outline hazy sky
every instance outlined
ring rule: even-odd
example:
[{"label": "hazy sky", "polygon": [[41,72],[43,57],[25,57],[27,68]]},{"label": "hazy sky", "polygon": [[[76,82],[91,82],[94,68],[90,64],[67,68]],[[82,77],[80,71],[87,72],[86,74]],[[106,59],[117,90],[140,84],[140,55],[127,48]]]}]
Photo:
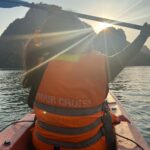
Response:
[{"label": "hazy sky", "polygon": [[[150,23],[150,0],[25,0],[29,2],[33,2],[37,3],[40,2],[52,4],[56,4],[62,6],[64,9],[71,10],[82,13],[104,17],[117,20],[124,21],[131,23],[135,23],[141,25],[145,22],[146,22]],[[23,7],[15,7],[17,8],[5,9],[0,9],[0,21],[1,19],[0,26],[0,34],[4,31],[9,24],[10,23],[17,18],[23,18],[28,9]],[[124,28],[126,32],[128,41],[132,41],[136,36],[140,32],[135,30],[131,29]],[[87,21],[94,27],[98,25],[100,24],[96,22]],[[146,44],[150,49],[150,37]]]}]

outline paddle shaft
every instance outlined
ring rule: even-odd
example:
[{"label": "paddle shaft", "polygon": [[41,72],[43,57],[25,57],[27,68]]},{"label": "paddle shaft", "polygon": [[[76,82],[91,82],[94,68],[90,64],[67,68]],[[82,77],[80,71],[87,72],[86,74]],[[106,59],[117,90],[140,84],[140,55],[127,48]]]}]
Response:
[{"label": "paddle shaft", "polygon": [[[80,13],[72,12],[80,18],[91,20],[100,22],[104,22],[120,26],[127,27],[133,29],[141,30],[142,26],[134,24],[123,22],[115,20],[113,20],[105,18],[93,16]],[[37,5],[33,3],[23,3],[22,6],[32,8],[41,9],[46,11],[47,9],[48,11],[48,7]],[[4,2],[13,3],[21,4],[21,2],[12,2],[9,0],[5,0],[6,1]],[[0,1],[5,1],[3,0]]]},{"label": "paddle shaft", "polygon": [[123,22],[115,20],[108,19],[100,17],[93,16],[79,13],[74,12],[74,14],[78,16],[80,18],[91,20],[95,21],[104,22],[116,25],[130,28],[134,29],[141,30],[142,26],[134,24]]},{"label": "paddle shaft", "polygon": [[[100,22],[104,22],[120,26],[125,27],[131,28],[132,29],[141,30],[142,26],[134,24],[123,22],[115,20],[113,20],[105,18],[94,16],[84,14],[75,12],[72,12],[79,17],[79,18],[91,20]],[[33,4],[31,4],[31,7],[39,9],[40,8],[45,10],[47,10],[43,8],[45,7],[41,7],[37,5]]]}]

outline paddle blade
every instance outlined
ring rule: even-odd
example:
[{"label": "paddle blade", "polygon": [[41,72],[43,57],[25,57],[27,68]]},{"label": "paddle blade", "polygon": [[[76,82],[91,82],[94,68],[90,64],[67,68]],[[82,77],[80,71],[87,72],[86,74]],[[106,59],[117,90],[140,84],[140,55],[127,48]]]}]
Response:
[{"label": "paddle blade", "polygon": [[28,2],[20,0],[0,0],[0,8],[10,8],[22,6],[27,6],[30,4]]}]

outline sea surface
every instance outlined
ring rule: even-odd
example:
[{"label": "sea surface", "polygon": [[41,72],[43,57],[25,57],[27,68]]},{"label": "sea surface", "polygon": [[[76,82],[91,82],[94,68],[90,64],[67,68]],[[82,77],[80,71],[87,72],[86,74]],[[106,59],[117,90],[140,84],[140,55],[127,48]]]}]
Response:
[{"label": "sea surface", "polygon": [[[117,76],[113,83],[110,84],[110,88],[112,92],[116,95],[128,113],[130,117],[134,122],[150,146],[150,67],[127,67]],[[7,125],[12,122],[17,120],[23,116],[25,114],[30,111],[26,103],[27,103],[27,96],[29,91],[27,89],[23,89],[21,84],[22,80],[22,71],[8,71],[0,70],[0,129],[4,128]]]}]

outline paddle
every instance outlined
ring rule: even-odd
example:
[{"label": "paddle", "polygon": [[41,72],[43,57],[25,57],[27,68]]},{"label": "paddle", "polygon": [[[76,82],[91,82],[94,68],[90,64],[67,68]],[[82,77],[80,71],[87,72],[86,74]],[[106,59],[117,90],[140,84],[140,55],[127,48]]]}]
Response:
[{"label": "paddle", "polygon": [[[116,25],[130,28],[134,29],[141,30],[142,26],[134,24],[123,22],[117,20],[113,20],[100,17],[93,16],[80,13],[74,12],[72,12],[80,18],[91,20],[100,22],[104,22]],[[22,6],[32,8],[41,9],[45,11],[48,11],[48,6],[33,4],[35,3],[29,3],[25,1],[19,0],[0,0],[0,7],[4,8],[8,8]]]},{"label": "paddle", "polygon": [[100,17],[93,16],[79,13],[75,13],[74,11],[74,15],[75,14],[80,18],[91,20],[95,21],[104,22],[116,25],[130,28],[134,29],[141,30],[142,26],[134,24],[123,22],[115,20],[108,19]]}]

